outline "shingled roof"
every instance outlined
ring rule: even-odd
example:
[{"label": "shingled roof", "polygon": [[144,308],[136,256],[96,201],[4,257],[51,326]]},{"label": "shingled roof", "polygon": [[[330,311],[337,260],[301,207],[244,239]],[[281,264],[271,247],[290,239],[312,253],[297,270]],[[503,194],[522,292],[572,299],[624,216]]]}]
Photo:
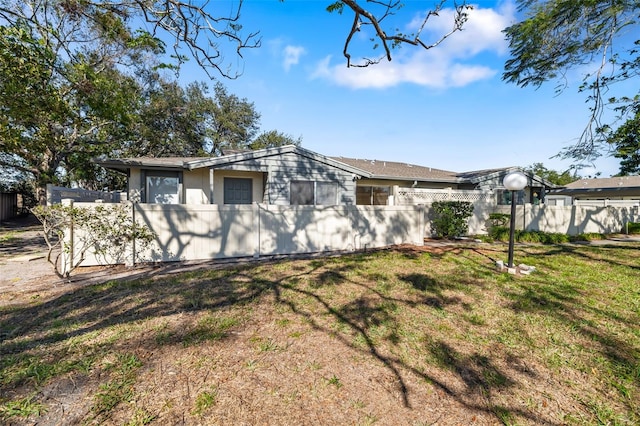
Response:
[{"label": "shingled roof", "polygon": [[570,189],[601,189],[608,188],[606,189],[619,188],[640,187],[640,176],[623,176],[621,177],[587,179],[581,179],[566,185],[565,188]]},{"label": "shingled roof", "polygon": [[450,171],[406,163],[377,160],[347,158],[345,157],[329,157],[335,160],[356,168],[363,170],[371,174],[371,178],[395,179],[406,180],[449,182],[458,182],[457,173]]},{"label": "shingled roof", "polygon": [[640,196],[640,176],[624,176],[622,177],[601,178],[589,179],[582,179],[568,184],[563,188],[553,192],[554,195],[562,195],[579,196],[588,194],[592,196],[597,195],[601,197],[630,196]]}]

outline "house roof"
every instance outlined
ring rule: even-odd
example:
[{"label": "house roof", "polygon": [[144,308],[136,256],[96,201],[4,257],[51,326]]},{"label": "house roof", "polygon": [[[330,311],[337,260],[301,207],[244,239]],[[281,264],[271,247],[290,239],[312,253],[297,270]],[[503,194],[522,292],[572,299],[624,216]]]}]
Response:
[{"label": "house roof", "polygon": [[[516,167],[511,167],[470,171],[463,173],[406,163],[380,160],[359,159],[343,157],[328,157],[294,145],[285,146],[268,148],[251,151],[233,151],[229,154],[217,157],[146,157],[111,159],[96,159],[95,163],[107,168],[124,172],[133,167],[169,170],[191,170],[201,168],[220,168],[235,164],[271,156],[276,156],[288,153],[293,153],[349,172],[361,177],[374,179],[418,181],[424,182],[463,183],[479,184],[488,180],[498,178],[502,175],[515,170],[523,170]],[[554,189],[554,185],[537,176],[526,173],[532,181]]]},{"label": "house roof", "polygon": [[553,195],[562,195],[575,196],[586,195],[603,197],[624,196],[640,196],[640,176],[625,176],[621,177],[602,178],[588,179],[581,179],[566,185],[565,187],[552,192]]},{"label": "house roof", "polygon": [[369,173],[371,178],[376,178],[406,180],[433,181],[446,182],[458,182],[457,174],[455,172],[405,163],[376,160],[347,158],[345,157],[330,157],[340,162],[365,171]]},{"label": "house roof", "polygon": [[533,182],[549,188],[556,188],[556,185],[539,176],[515,166],[498,168],[470,171],[458,173],[458,177],[463,180],[473,183],[480,183],[488,180],[497,178],[513,171],[518,171],[523,173],[528,176],[533,187]]},{"label": "house roof", "polygon": [[186,169],[188,163],[194,161],[203,160],[209,157],[136,157],[133,158],[94,159],[94,162],[106,168],[124,172],[131,167],[139,167],[165,169]]},{"label": "house roof", "polygon": [[238,151],[227,155],[216,157],[145,157],[110,159],[95,159],[95,163],[104,167],[126,173],[127,170],[133,167],[140,167],[152,169],[175,170],[191,170],[201,168],[218,168],[251,160],[288,153],[294,153],[347,171],[356,175],[370,177],[368,172],[325,156],[294,145],[268,148],[250,151]]}]

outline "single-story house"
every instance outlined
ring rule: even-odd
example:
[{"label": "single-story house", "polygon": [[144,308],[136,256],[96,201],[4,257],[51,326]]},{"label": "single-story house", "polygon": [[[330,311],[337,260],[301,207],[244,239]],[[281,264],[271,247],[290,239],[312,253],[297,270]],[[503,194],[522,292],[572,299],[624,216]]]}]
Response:
[{"label": "single-story house", "polygon": [[[351,204],[374,205],[394,204],[393,196],[399,188],[468,190],[484,191],[496,195],[497,204],[510,204],[510,194],[502,185],[502,178],[516,167],[460,173],[404,163],[339,157],[328,157],[294,145],[288,145],[251,151],[237,152],[218,157],[191,157],[99,159],[95,162],[106,168],[126,173],[128,180],[128,200],[143,203],[189,204],[249,204],[255,202],[277,205],[347,205]],[[519,194],[518,201],[536,203],[543,200],[547,190],[555,186],[534,175],[529,174],[530,185]]]},{"label": "single-story house", "polygon": [[640,176],[623,176],[621,177],[601,178],[581,179],[566,185],[565,187],[553,190],[549,195],[551,203],[557,205],[571,205],[574,200],[640,200]]},{"label": "single-story house", "polygon": [[[495,202],[499,205],[509,205],[511,201],[511,192],[505,189],[502,182],[506,174],[513,171],[519,171],[528,176],[529,182],[528,186],[518,194],[517,203],[521,204],[525,203],[538,204],[544,201],[545,194],[552,188],[557,186],[540,177],[517,167],[510,167],[463,172],[455,172],[405,163],[385,161],[347,158],[343,157],[331,157],[338,161],[368,172],[370,176],[365,176],[358,180],[356,189],[358,204],[385,204],[389,194],[393,194],[394,187],[421,189],[445,189],[483,191],[488,192],[495,196]],[[373,202],[368,203],[369,197]]]},{"label": "single-story house", "polygon": [[131,201],[145,203],[192,204],[249,204],[255,202],[279,205],[302,204],[323,204],[338,205],[355,203],[355,183],[363,171],[294,145],[285,146],[235,153],[218,157],[190,157],[102,159],[95,162],[101,166],[126,173],[128,177],[128,196]]}]

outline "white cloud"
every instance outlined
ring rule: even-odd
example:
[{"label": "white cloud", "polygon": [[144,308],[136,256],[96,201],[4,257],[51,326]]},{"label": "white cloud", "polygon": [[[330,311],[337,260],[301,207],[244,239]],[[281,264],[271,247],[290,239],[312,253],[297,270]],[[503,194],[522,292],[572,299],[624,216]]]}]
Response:
[{"label": "white cloud", "polygon": [[[464,86],[480,80],[491,78],[500,71],[502,63],[500,60],[500,69],[481,63],[477,56],[487,53],[497,56],[505,55],[508,48],[502,30],[514,21],[514,6],[509,0],[493,10],[476,6],[469,13],[469,18],[462,31],[454,34],[437,47],[429,50],[408,46],[400,51],[395,51],[392,62],[383,61],[379,64],[363,68],[347,68],[344,60],[334,64],[331,63],[331,57],[327,57],[318,63],[311,77],[326,79],[338,85],[356,89],[365,88],[384,88],[406,83],[441,89]],[[444,9],[438,16],[430,19],[421,37],[425,42],[436,41],[440,35],[450,30],[453,20],[453,9]],[[409,31],[413,31],[421,22],[420,18],[415,18],[409,25]]]},{"label": "white cloud", "polygon": [[297,65],[301,56],[307,52],[302,46],[297,46],[287,45],[283,51],[284,60],[283,61],[283,66],[285,71],[289,71],[292,65]]}]

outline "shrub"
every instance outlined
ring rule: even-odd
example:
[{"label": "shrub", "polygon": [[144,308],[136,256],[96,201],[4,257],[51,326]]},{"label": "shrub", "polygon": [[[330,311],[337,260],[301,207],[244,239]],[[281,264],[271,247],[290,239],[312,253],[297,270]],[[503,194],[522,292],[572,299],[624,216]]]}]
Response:
[{"label": "shrub", "polygon": [[[569,242],[570,238],[568,235],[560,233],[548,233],[541,231],[530,231],[516,230],[514,234],[514,240],[518,242],[528,243],[559,244]],[[489,231],[489,237],[497,241],[508,242],[509,240],[509,236],[510,228],[505,226],[494,226]]]},{"label": "shrub", "polygon": [[506,226],[492,226],[489,230],[489,236],[493,239],[497,241],[508,241],[509,239],[509,234],[510,228]]},{"label": "shrub", "polygon": [[434,202],[432,206],[435,216],[432,222],[435,235],[440,238],[449,238],[462,236],[468,234],[468,218],[472,216],[474,207],[472,203],[459,201],[444,201],[442,202]]},{"label": "shrub", "polygon": [[[71,205],[56,204],[49,206],[38,206],[32,209],[33,213],[43,225],[44,238],[48,248],[47,260],[53,267],[56,274],[62,278],[69,278],[71,272],[79,266],[89,252],[93,252],[97,257],[117,263],[124,263],[125,253],[130,243],[135,240],[141,248],[148,247],[156,236],[147,226],[136,223],[125,206],[120,204],[96,204],[90,207],[75,207]],[[73,233],[73,244],[66,239]],[[63,263],[63,253],[69,258]]]},{"label": "shrub", "polygon": [[541,233],[544,235],[544,239],[541,242],[545,244],[557,244],[566,243],[570,241],[570,237],[566,234],[560,233]]},{"label": "shrub", "polygon": [[586,241],[603,240],[607,238],[604,234],[596,233],[583,233],[575,236],[570,237],[571,242],[572,241]]},{"label": "shrub", "polygon": [[630,234],[639,234],[640,232],[640,222],[628,222],[627,225],[627,233]]},{"label": "shrub", "polygon": [[537,231],[521,231],[516,234],[516,240],[520,242],[531,243],[544,243],[546,237],[543,232]]},{"label": "shrub", "polygon": [[504,213],[491,213],[488,218],[490,225],[491,228],[496,227],[503,227],[507,226],[510,220],[510,214]]}]

